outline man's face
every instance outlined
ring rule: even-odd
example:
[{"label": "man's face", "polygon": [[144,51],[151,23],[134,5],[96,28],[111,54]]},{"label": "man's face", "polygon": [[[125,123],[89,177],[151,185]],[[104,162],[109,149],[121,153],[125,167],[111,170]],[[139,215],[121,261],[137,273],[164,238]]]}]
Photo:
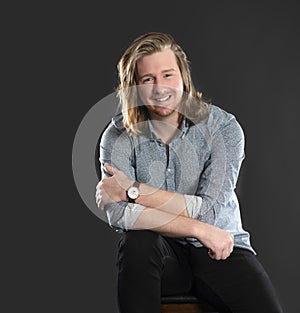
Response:
[{"label": "man's face", "polygon": [[142,101],[149,111],[151,118],[160,118],[168,116],[172,114],[178,114],[177,110],[178,108],[183,91],[183,83],[180,71],[176,61],[176,58],[172,50],[166,49],[161,52],[156,53],[142,57],[137,62],[137,75],[139,95]]}]

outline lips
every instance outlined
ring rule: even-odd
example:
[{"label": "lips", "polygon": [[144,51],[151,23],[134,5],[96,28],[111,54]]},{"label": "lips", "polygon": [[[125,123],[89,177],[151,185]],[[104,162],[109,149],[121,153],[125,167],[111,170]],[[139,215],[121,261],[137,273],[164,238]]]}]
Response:
[{"label": "lips", "polygon": [[168,101],[171,97],[171,95],[167,95],[162,97],[156,98],[152,99],[157,102],[162,103]]}]

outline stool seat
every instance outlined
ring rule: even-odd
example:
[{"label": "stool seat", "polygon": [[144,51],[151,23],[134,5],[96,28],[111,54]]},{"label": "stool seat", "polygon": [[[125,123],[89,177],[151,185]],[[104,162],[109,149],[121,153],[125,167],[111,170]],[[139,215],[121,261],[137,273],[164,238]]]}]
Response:
[{"label": "stool seat", "polygon": [[190,294],[185,294],[181,295],[176,295],[166,296],[162,296],[161,301],[162,304],[173,303],[178,303],[176,304],[183,303],[199,303],[199,299],[196,297]]},{"label": "stool seat", "polygon": [[203,300],[201,300],[194,296],[190,294],[181,294],[183,295],[162,296],[161,301],[161,313],[217,313],[217,310],[215,309],[209,304]]}]

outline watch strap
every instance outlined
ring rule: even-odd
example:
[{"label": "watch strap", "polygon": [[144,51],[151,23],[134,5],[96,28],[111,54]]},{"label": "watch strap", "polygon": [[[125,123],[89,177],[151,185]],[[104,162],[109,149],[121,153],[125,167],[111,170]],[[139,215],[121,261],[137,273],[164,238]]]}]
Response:
[{"label": "watch strap", "polygon": [[136,181],[135,180],[132,186],[135,187],[139,188],[140,184],[140,182]]}]

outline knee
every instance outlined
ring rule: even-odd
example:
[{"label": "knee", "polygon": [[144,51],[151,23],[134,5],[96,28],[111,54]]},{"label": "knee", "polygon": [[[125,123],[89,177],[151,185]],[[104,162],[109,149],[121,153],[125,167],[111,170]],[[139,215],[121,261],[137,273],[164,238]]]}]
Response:
[{"label": "knee", "polygon": [[157,255],[161,254],[156,252],[160,250],[160,244],[161,236],[154,232],[147,230],[133,230],[125,233],[121,239],[119,245],[119,259],[132,264],[143,263],[147,262],[155,256],[159,256]]},{"label": "knee", "polygon": [[152,231],[146,230],[134,230],[130,231],[127,231],[123,236],[123,237],[120,242],[119,248],[121,248],[125,251],[134,254],[136,253],[140,254],[144,251],[149,252],[151,251],[151,248],[155,248],[158,244],[160,235]]}]

